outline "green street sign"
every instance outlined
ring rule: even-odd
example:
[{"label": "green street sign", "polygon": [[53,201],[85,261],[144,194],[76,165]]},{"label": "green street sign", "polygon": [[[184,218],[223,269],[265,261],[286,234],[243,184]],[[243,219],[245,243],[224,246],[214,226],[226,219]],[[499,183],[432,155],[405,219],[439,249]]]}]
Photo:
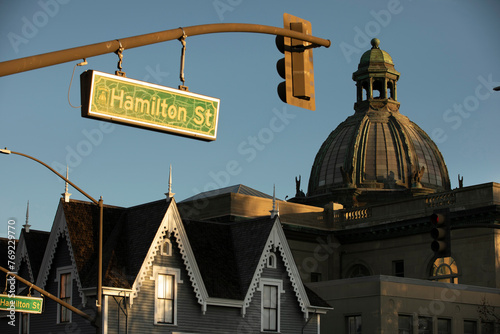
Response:
[{"label": "green street sign", "polygon": [[111,74],[90,70],[81,74],[82,116],[97,119],[139,127],[208,141],[216,139],[220,99],[196,94],[186,91],[175,89]]},{"label": "green street sign", "polygon": [[41,314],[43,306],[43,298],[39,297],[15,296],[13,298],[9,298],[9,295],[4,294],[0,294],[0,310],[7,311],[11,311],[25,313],[30,313]]}]

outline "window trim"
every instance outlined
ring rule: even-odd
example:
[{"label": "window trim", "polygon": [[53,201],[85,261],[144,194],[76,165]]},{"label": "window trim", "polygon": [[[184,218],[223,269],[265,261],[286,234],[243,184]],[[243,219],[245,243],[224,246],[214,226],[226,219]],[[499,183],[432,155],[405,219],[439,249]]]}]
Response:
[{"label": "window trim", "polygon": [[[474,329],[474,333],[472,334],[477,334],[478,332],[478,321],[474,319],[463,319],[462,323],[463,329],[464,334],[465,332],[465,324],[468,323],[472,324]],[[468,333],[466,334],[471,334],[469,333]]]},{"label": "window trim", "polygon": [[[181,279],[181,270],[178,268],[174,268],[158,266],[153,266],[153,276],[149,279],[154,280],[155,289],[154,296],[154,325],[165,326],[177,326],[177,312],[178,290],[178,284],[182,284],[183,282]],[[166,275],[170,275],[174,276],[174,294],[173,299],[174,297],[173,308],[174,306],[173,323],[167,323],[159,322],[156,317],[157,312],[158,290],[158,274]]]},{"label": "window trim", "polygon": [[363,324],[362,326],[363,321],[362,320],[363,318],[361,313],[357,313],[353,314],[349,314],[345,315],[346,331],[346,333],[351,334],[356,334],[357,332],[357,328],[356,328],[354,333],[351,333],[350,328],[350,320],[351,318],[355,319],[359,318],[359,320],[361,327],[361,332]]},{"label": "window trim", "polygon": [[[393,276],[398,277],[405,277],[405,266],[404,259],[399,259],[401,260],[393,260],[392,263],[392,271]],[[397,268],[400,266],[402,266],[402,268]],[[399,271],[398,269],[403,269]]]},{"label": "window trim", "polygon": [[[61,299],[61,276],[63,275],[70,274],[70,284],[71,286],[69,300],[68,304],[72,305],[73,299],[73,286],[74,274],[72,266],[67,266],[63,267],[58,267],[56,270],[56,277],[54,282],[57,282],[57,297]],[[72,314],[74,313],[68,310],[69,314],[69,320],[67,321],[61,322],[61,309],[63,306],[57,303],[57,317],[56,324],[65,324],[72,323]]]},{"label": "window trim", "polygon": [[[455,259],[451,257],[439,258],[434,258],[430,266],[430,275],[429,280],[435,281],[439,281],[447,283],[458,284],[459,270],[458,265]],[[441,275],[437,273],[441,268],[447,268],[450,272],[450,274]],[[442,262],[436,265],[437,261],[441,261]],[[457,272],[453,271],[454,266]]]},{"label": "window trim", "polygon": [[450,331],[446,332],[450,334],[453,333],[453,328],[452,322],[453,324],[452,318],[444,317],[438,317],[436,322],[437,324],[437,333],[441,333],[439,330],[439,325],[441,321],[445,321],[449,330]]},{"label": "window trim", "polygon": [[433,332],[434,324],[435,322],[433,317],[432,316],[424,315],[419,315],[417,318],[417,332],[420,333],[420,320],[429,320],[430,322],[430,328],[428,329],[429,331],[428,333],[432,334]]},{"label": "window trim", "polygon": [[277,258],[275,253],[270,252],[267,261],[267,268],[276,269],[277,267]]},{"label": "window trim", "polygon": [[[282,280],[267,278],[261,278],[259,287],[257,290],[261,292],[261,303],[260,307],[261,311],[261,332],[270,333],[279,333],[281,330],[281,294],[285,292],[283,288],[283,282]],[[268,330],[264,329],[264,286],[273,286],[277,288],[277,330]]]},{"label": "window trim", "polygon": [[161,244],[160,254],[163,256],[171,256],[172,254],[172,244],[169,238],[165,237],[162,243]]},{"label": "window trim", "polygon": [[414,319],[414,315],[410,314],[402,313],[398,313],[398,332],[399,334],[402,329],[403,328],[400,328],[399,322],[400,318],[408,318],[410,321],[410,326],[409,330],[410,334],[414,333],[413,326],[413,325],[415,321]]}]

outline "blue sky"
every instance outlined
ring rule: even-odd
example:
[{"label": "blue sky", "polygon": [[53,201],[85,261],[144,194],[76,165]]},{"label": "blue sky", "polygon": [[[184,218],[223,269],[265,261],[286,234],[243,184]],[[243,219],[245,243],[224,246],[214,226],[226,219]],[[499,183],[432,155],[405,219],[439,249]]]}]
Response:
[{"label": "blue sky", "polygon": [[[321,1],[205,0],[175,1],[19,0],[0,2],[0,61],[7,60],[153,32],[209,23],[251,23],[282,27],[284,12],[311,20],[313,35],[332,40],[332,47],[314,49],[316,112],[283,104],[276,94],[276,87],[281,80],[274,67],[281,55],[275,47],[274,35],[227,33],[187,37],[185,77],[189,91],[218,98],[221,102],[217,141],[206,142],[83,118],[68,102],[68,87],[76,61],[0,78],[0,146],[31,155],[59,169],[69,164],[70,179],[93,197],[103,196],[104,203],[127,207],[163,198],[167,191],[169,165],[173,171],[173,189],[177,202],[203,191],[241,183],[271,195],[275,184],[277,198],[295,195],[295,177],[302,175],[301,188],[306,192],[311,167],[317,151],[330,132],[352,114],[356,94],[352,75],[362,54],[370,48],[370,38],[381,39],[380,47],[391,55],[401,76],[397,87],[401,113],[415,122],[435,140],[446,160],[453,189],[458,186],[457,175],[464,176],[464,186],[500,181],[498,145],[500,138],[500,93],[491,89],[500,85],[500,46],[498,42],[500,2],[493,1],[443,0]],[[6,237],[8,219],[16,220],[17,235],[25,221],[27,200],[30,204],[30,223],[34,229],[50,230],[64,183],[47,169],[23,157],[0,155],[0,236]],[[124,51],[123,68],[128,77],[176,88],[179,84],[180,42],[171,41]],[[88,68],[114,74],[119,59],[114,53],[87,59],[88,66],[77,67],[69,98],[73,105],[80,106],[79,75]],[[69,189],[74,199],[86,199],[74,189]]]}]

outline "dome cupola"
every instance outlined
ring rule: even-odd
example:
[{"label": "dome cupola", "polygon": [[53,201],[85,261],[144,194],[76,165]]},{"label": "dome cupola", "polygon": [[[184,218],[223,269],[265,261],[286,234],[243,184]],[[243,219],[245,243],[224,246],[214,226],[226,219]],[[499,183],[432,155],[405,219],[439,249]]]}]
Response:
[{"label": "dome cupola", "polygon": [[353,73],[353,79],[356,83],[356,101],[354,105],[355,113],[338,126],[323,143],[317,154],[311,170],[307,194],[304,202],[315,205],[323,205],[331,201],[340,203],[348,207],[366,205],[448,190],[450,186],[448,172],[443,158],[435,143],[431,139],[421,128],[399,112],[400,104],[397,100],[397,83],[400,73],[395,70],[391,56],[379,48],[380,40],[372,39],[372,49],[362,55],[357,71]]}]

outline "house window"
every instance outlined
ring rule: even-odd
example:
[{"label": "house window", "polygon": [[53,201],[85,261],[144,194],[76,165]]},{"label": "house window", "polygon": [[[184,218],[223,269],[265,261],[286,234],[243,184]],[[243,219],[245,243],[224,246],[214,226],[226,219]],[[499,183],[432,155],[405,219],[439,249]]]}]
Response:
[{"label": "house window", "polygon": [[399,315],[398,318],[398,334],[412,334],[413,332],[413,323],[412,316],[406,315]]},{"label": "house window", "polygon": [[458,284],[458,270],[457,265],[455,261],[452,257],[446,257],[442,258],[438,258],[434,261],[433,266],[431,270],[431,275],[430,279],[435,281],[451,283]]},{"label": "house window", "polygon": [[477,325],[476,321],[464,320],[464,325],[463,323],[464,330],[464,334],[477,334]]},{"label": "house window", "polygon": [[353,316],[348,316],[346,317],[347,327],[347,334],[361,334],[362,332],[362,319],[361,315],[351,315]]},{"label": "house window", "polygon": [[175,292],[175,285],[174,283],[175,277],[172,275],[159,274],[157,282],[157,300],[156,304],[157,308],[157,322],[170,324],[174,323],[174,314],[175,310],[174,306],[175,298],[174,300]]},{"label": "house window", "polygon": [[178,284],[183,283],[181,279],[180,269],[155,266],[153,268],[153,275],[150,279],[155,281],[155,309],[154,324],[163,325],[176,325],[177,321],[177,296]]},{"label": "house window", "polygon": [[438,319],[438,334],[451,334],[451,319]]},{"label": "house window", "polygon": [[267,262],[267,268],[271,268],[274,269],[276,268],[276,264],[277,260],[276,259],[276,255],[273,253],[269,253],[268,259]]},{"label": "house window", "polygon": [[267,332],[280,332],[280,295],[285,292],[282,287],[282,281],[273,279],[266,279],[262,278],[260,287],[261,295],[261,330]]},{"label": "house window", "polygon": [[264,285],[262,305],[263,330],[268,331],[277,331],[278,329],[279,308],[278,297],[278,287],[271,285]]},{"label": "house window", "polygon": [[320,282],[322,277],[321,273],[315,272],[311,272],[310,276],[311,282]]},{"label": "house window", "polygon": [[169,238],[165,237],[165,238],[162,244],[161,245],[161,255],[166,256],[171,256],[172,252],[172,247],[171,242]]},{"label": "house window", "polygon": [[[69,304],[72,304],[72,286],[73,284],[71,270],[72,272],[72,267],[67,267],[57,268],[56,277],[56,282],[58,282],[58,297],[63,301]],[[71,322],[71,311],[68,309],[58,304],[57,307],[57,323],[66,323]]]},{"label": "house window", "polygon": [[393,261],[393,276],[400,277],[404,277],[404,261],[402,260],[396,260],[398,261]]},{"label": "house window", "polygon": [[418,320],[418,334],[432,334],[433,327],[432,324],[432,318],[430,317],[419,317]]}]

